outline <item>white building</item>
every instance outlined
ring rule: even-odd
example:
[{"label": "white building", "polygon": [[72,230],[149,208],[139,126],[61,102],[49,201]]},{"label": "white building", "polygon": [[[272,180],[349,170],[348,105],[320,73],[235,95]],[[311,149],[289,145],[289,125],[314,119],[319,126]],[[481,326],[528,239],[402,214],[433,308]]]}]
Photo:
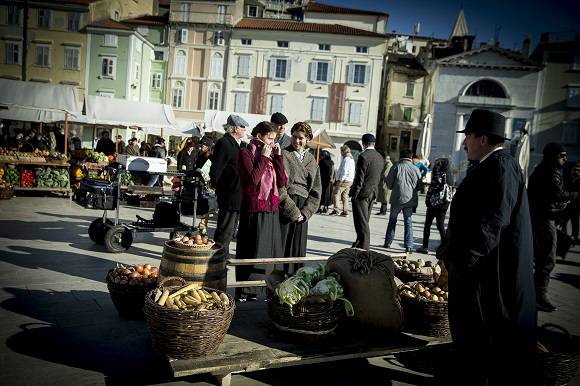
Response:
[{"label": "white building", "polygon": [[289,118],[289,126],[298,121],[310,122],[314,129],[325,129],[338,144],[351,140],[359,140],[362,134],[376,131],[385,38],[385,34],[334,24],[310,23],[295,21],[256,19],[242,19],[234,28],[231,41],[226,84],[226,110],[243,113],[266,114],[281,112]]},{"label": "white building", "polygon": [[505,132],[507,137],[517,139],[526,122],[533,123],[535,107],[539,96],[538,79],[542,67],[536,63],[516,52],[490,45],[437,60],[434,68],[429,77],[430,87],[434,91],[431,102],[432,120],[433,118],[432,134],[431,161],[443,156],[451,157],[456,173],[462,173],[466,166],[466,158],[462,143],[465,135],[455,132],[463,129],[473,109],[479,108],[490,109],[507,117]]}]

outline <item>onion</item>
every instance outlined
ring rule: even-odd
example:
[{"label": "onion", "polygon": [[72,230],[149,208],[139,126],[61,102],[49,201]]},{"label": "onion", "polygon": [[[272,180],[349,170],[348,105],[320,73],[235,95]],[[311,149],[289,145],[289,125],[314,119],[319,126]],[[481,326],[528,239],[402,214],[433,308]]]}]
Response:
[{"label": "onion", "polygon": [[149,277],[155,279],[158,277],[158,272],[156,271],[153,272],[152,271]]},{"label": "onion", "polygon": [[129,281],[129,285],[134,286],[138,284],[138,281],[134,279],[132,279]]},{"label": "onion", "polygon": [[133,272],[128,276],[132,279],[136,279],[140,277],[142,275],[138,272]]},{"label": "onion", "polygon": [[135,270],[140,273],[142,273],[143,269],[143,266],[141,265],[136,265]]},{"label": "onion", "polygon": [[128,269],[124,269],[122,273],[123,275],[127,276],[131,274],[131,271]]},{"label": "onion", "polygon": [[150,267],[152,268],[150,269],[152,273],[155,272],[157,273],[159,269],[158,267],[152,266],[154,267]]},{"label": "onion", "polygon": [[151,273],[149,269],[148,268],[144,268],[143,271],[143,276],[148,277]]},{"label": "onion", "polygon": [[151,269],[151,265],[150,264],[146,264],[142,267],[144,267],[144,269],[150,270]]}]

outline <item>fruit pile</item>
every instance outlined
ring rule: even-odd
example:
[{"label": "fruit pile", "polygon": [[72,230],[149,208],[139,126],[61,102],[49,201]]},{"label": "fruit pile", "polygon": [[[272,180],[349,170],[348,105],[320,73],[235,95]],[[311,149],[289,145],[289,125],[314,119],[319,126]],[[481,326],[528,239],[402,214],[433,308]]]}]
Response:
[{"label": "fruit pile", "polygon": [[183,236],[176,236],[173,240],[175,243],[187,246],[200,245],[213,245],[214,241],[209,239],[207,235],[203,235],[199,234],[194,235],[188,232]]},{"label": "fruit pile", "polygon": [[227,309],[232,306],[226,293],[214,291],[209,292],[205,289],[201,289],[199,284],[195,283],[181,288],[170,294],[168,289],[162,290],[156,289],[154,301],[159,305],[168,308],[176,310],[193,310],[201,312],[217,309]]},{"label": "fruit pile", "polygon": [[406,272],[410,272],[428,274],[433,274],[434,270],[440,272],[440,267],[434,264],[430,261],[426,261],[426,262],[419,258],[417,261],[410,260],[404,259],[398,259],[394,260],[396,265],[396,269],[399,269]]},{"label": "fruit pile", "polygon": [[156,285],[159,269],[148,264],[142,265],[128,265],[118,264],[116,268],[112,269],[108,272],[107,279],[108,282],[117,284],[133,286],[146,286],[148,287]]},{"label": "fruit pile", "polygon": [[6,182],[14,186],[20,186],[20,172],[15,168],[7,168],[5,176]]},{"label": "fruit pile", "polygon": [[423,301],[446,302],[448,298],[448,292],[437,286],[437,284],[432,284],[416,283],[414,284],[404,284],[399,287],[399,291],[401,296],[403,296]]},{"label": "fruit pile", "polygon": [[21,173],[21,186],[26,188],[30,188],[34,187],[35,179],[34,172],[31,170],[27,169],[23,169]]}]

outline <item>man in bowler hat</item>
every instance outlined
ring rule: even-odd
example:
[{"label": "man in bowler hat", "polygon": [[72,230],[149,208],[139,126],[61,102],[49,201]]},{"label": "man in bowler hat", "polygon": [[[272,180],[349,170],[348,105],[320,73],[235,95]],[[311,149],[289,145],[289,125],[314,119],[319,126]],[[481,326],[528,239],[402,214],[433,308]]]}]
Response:
[{"label": "man in bowler hat", "polygon": [[452,201],[448,229],[445,238],[437,251],[437,258],[443,259],[449,273],[449,321],[457,362],[454,366],[454,384],[527,384],[523,378],[530,376],[529,363],[533,363],[536,346],[535,332],[537,325],[537,320],[533,274],[533,257],[532,230],[524,179],[521,169],[513,157],[503,150],[505,118],[496,112],[476,108],[472,113],[464,130],[459,132],[466,134],[464,142],[469,160],[478,162],[460,184]]},{"label": "man in bowler hat", "polygon": [[369,220],[373,203],[377,195],[379,178],[381,178],[384,161],[382,156],[375,150],[374,146],[376,141],[374,135],[367,133],[362,136],[362,140],[363,152],[359,154],[356,166],[354,180],[349,192],[352,202],[353,221],[357,237],[352,246],[354,248],[359,248],[368,250],[370,245],[370,233]]}]

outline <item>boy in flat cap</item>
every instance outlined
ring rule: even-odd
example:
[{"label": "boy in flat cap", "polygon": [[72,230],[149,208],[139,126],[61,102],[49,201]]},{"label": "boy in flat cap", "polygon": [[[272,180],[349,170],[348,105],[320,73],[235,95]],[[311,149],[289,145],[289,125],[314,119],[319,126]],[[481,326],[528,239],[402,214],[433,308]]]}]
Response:
[{"label": "boy in flat cap", "polygon": [[287,118],[283,114],[279,112],[272,113],[271,120],[270,120],[276,127],[278,131],[275,142],[279,144],[281,149],[285,149],[292,144],[292,140],[290,136],[285,133],[285,126],[288,122]]},{"label": "boy in flat cap", "polygon": [[537,321],[533,275],[533,256],[532,231],[527,196],[522,171],[513,157],[503,150],[505,119],[501,114],[487,110],[477,109],[472,112],[464,130],[459,132],[465,133],[464,144],[469,160],[478,162],[467,175],[458,188],[451,204],[449,224],[445,238],[437,252],[437,257],[444,260],[449,274],[449,321],[456,357],[453,376],[458,378],[451,384],[529,384],[525,378],[533,373],[528,364],[533,363],[536,346],[535,332],[537,327]]}]

